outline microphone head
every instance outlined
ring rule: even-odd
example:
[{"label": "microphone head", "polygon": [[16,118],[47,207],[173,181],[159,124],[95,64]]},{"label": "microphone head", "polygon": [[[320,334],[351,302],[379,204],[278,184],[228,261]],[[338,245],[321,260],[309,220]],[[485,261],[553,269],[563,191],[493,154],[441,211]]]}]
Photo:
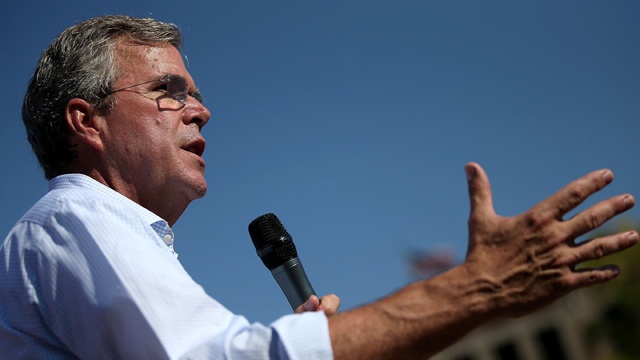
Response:
[{"label": "microphone head", "polygon": [[292,259],[298,257],[297,252],[291,236],[274,213],[268,213],[254,219],[248,226],[250,236],[258,254],[262,261],[269,270],[272,270]]}]

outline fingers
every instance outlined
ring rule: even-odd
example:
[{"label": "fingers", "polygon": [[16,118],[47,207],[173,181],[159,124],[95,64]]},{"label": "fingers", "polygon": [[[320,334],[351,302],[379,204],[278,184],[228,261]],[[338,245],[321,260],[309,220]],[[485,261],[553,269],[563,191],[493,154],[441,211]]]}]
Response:
[{"label": "fingers", "polygon": [[571,219],[564,222],[563,226],[566,227],[573,238],[584,234],[603,225],[606,221],[623,212],[632,208],[635,204],[635,199],[630,195],[626,194],[603,201],[578,214]]},{"label": "fingers", "polygon": [[571,277],[568,277],[565,282],[566,288],[570,290],[570,291],[599,284],[604,283],[613,279],[619,275],[620,269],[614,265],[608,265],[598,268],[580,269],[573,272]]},{"label": "fingers", "polygon": [[547,231],[547,233],[553,232],[560,236],[557,240],[563,242],[572,242],[575,238],[599,227],[615,216],[635,206],[635,199],[629,194],[617,196],[601,202],[579,213],[569,220],[564,221],[563,216],[584,202],[587,198],[608,185],[613,179],[613,173],[607,169],[593,172],[572,182],[544,201],[538,204],[524,214],[527,222],[532,227],[540,228],[545,227],[550,230],[552,226],[556,227],[554,231]]},{"label": "fingers", "polygon": [[316,311],[319,309],[320,305],[320,299],[315,295],[311,295],[308,300],[304,303],[297,307],[294,313],[302,313],[308,311]]},{"label": "fingers", "polygon": [[341,302],[338,296],[332,294],[329,295],[323,296],[320,300],[320,310],[324,311],[325,315],[330,316],[335,315],[338,311]]},{"label": "fingers", "polygon": [[331,295],[326,295],[321,298],[319,298],[315,295],[310,296],[310,297],[307,301],[296,308],[295,313],[301,313],[309,311],[318,311],[322,310],[327,316],[331,316],[336,314],[339,308],[340,304],[340,300],[335,294],[329,294]]},{"label": "fingers", "polygon": [[586,261],[596,260],[611,254],[619,252],[629,248],[637,244],[640,239],[639,235],[635,230],[626,232],[600,238],[585,242],[573,247],[567,249],[567,253],[558,260],[557,265],[564,265],[572,268],[577,265]]},{"label": "fingers", "polygon": [[[608,185],[614,179],[611,170],[595,171],[569,184],[525,213],[509,218],[497,216],[493,208],[491,189],[487,175],[475,162],[464,166],[467,173],[471,211],[469,222],[469,247],[465,264],[483,279],[490,279],[490,284],[500,284],[497,288],[506,289],[504,296],[506,308],[514,308],[514,314],[524,314],[539,306],[543,306],[576,289],[608,281],[617,276],[619,269],[614,266],[576,270],[576,265],[622,251],[638,243],[640,235],[634,231],[599,238],[585,243],[573,244],[577,237],[600,226],[610,219],[634,206],[636,200],[630,195],[615,196],[590,207],[568,220],[563,219],[566,214],[581,204],[590,196]],[[512,290],[516,290],[520,295],[505,295]]]},{"label": "fingers", "polygon": [[593,172],[583,177],[572,182],[541,203],[540,206],[544,206],[553,211],[556,219],[560,219],[567,213],[579,205],[591,195],[603,188],[613,181],[613,174],[610,170],[606,169]]},{"label": "fingers", "polygon": [[471,209],[471,216],[470,220],[473,220],[480,216],[487,215],[493,215],[494,211],[492,199],[492,195],[488,177],[482,168],[476,163],[468,163],[465,167],[465,171],[467,175],[468,187]]}]

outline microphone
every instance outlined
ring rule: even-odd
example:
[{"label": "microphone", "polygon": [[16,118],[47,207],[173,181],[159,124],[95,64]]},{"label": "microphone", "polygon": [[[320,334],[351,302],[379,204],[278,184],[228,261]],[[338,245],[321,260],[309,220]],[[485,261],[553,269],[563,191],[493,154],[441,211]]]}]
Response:
[{"label": "microphone", "polygon": [[274,213],[268,213],[254,219],[248,226],[249,233],[258,255],[261,259],[265,266],[269,269],[285,295],[293,310],[306,301],[310,296],[315,294],[302,265],[298,257],[296,248],[290,235]]}]

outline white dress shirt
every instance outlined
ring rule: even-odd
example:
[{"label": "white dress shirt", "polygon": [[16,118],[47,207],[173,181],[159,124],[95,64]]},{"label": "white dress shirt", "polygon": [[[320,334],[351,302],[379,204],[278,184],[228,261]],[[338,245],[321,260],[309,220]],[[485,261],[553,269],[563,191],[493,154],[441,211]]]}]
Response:
[{"label": "white dress shirt", "polygon": [[243,317],[232,313],[206,293],[185,271],[173,251],[173,232],[166,222],[148,210],[111,189],[84,175],[70,174],[57,177],[50,182],[50,191],[24,215],[11,231],[0,248],[0,358],[19,359],[258,359],[333,359],[326,317],[321,311],[285,316],[267,326],[249,322]]}]

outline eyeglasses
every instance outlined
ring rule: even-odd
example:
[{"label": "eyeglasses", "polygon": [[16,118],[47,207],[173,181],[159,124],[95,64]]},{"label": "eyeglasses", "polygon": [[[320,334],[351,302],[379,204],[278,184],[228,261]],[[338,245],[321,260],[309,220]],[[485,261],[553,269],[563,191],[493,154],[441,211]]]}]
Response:
[{"label": "eyeglasses", "polygon": [[[203,98],[199,91],[189,92],[187,84],[183,77],[173,74],[168,74],[161,78],[148,81],[120,88],[112,91],[104,95],[105,97],[117,92],[130,89],[139,86],[155,82],[159,82],[159,87],[155,89],[151,90],[133,91],[146,97],[157,101],[158,107],[160,109],[179,110],[185,106],[188,96],[192,97],[202,104]],[[161,90],[164,93],[158,96],[152,93],[156,93]]]}]

